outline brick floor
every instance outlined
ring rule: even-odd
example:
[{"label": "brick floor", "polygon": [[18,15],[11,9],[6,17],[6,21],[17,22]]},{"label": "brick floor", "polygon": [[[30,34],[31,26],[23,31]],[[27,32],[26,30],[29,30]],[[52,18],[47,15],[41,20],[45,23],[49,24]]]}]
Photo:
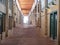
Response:
[{"label": "brick floor", "polygon": [[39,36],[37,31],[35,26],[34,28],[33,26],[31,27],[26,26],[29,28],[24,28],[24,27],[19,25],[18,27],[17,25],[17,27],[13,29],[13,34],[6,39],[2,40],[1,45],[56,45],[55,42],[50,40],[49,38],[45,37],[43,37],[40,33],[40,36]]}]

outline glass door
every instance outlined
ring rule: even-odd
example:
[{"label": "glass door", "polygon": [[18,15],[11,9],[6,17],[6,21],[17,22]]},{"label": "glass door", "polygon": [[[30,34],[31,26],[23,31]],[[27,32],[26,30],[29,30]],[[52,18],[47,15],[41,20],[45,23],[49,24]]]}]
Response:
[{"label": "glass door", "polygon": [[0,13],[0,34],[2,34],[2,26],[3,28],[2,21],[2,13]]},{"label": "glass door", "polygon": [[58,11],[54,12],[55,18],[55,38],[57,38],[57,12]]},{"label": "glass door", "polygon": [[50,15],[50,37],[53,37],[54,27],[54,16],[52,12]]},{"label": "glass door", "polygon": [[0,30],[1,38],[2,40],[2,36],[3,28],[3,24],[2,13],[0,11]]},{"label": "glass door", "polygon": [[2,38],[2,32],[5,31],[5,14],[1,12],[0,13],[0,28],[1,40]]},{"label": "glass door", "polygon": [[56,39],[57,35],[57,11],[50,14],[50,37],[54,39]]}]

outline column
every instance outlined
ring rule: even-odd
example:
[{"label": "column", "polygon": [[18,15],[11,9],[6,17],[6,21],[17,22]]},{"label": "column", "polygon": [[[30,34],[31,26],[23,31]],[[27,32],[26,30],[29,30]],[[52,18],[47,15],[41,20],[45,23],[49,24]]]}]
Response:
[{"label": "column", "polygon": [[8,23],[8,0],[6,0],[6,12],[5,23],[5,37],[9,36],[8,35],[8,26],[9,28]]},{"label": "column", "polygon": [[13,15],[14,11],[14,5],[13,0],[12,1],[12,26],[13,28],[14,17],[14,13]]},{"label": "column", "polygon": [[39,24],[38,23],[38,16],[39,18],[38,11],[38,0],[37,0],[36,11],[36,17],[37,21],[36,19],[37,23],[37,28]]},{"label": "column", "polygon": [[12,30],[12,0],[9,0],[9,11],[10,9],[9,18],[9,30]]},{"label": "column", "polygon": [[60,45],[60,0],[57,0],[58,2],[57,6],[58,4],[58,8],[57,12],[58,10],[57,20],[57,24],[58,28],[57,26],[58,34],[58,45]]},{"label": "column", "polygon": [[39,6],[38,4],[39,8],[38,11],[39,9],[39,19],[38,20],[40,29],[41,27],[41,0],[39,0]]},{"label": "column", "polygon": [[37,20],[36,16],[37,18],[36,9],[36,5],[34,10],[35,12],[34,11],[35,19],[35,23],[37,27]]},{"label": "column", "polygon": [[15,27],[15,22],[14,18],[16,14],[16,12],[15,14],[16,10],[14,12],[15,7],[16,9],[15,5],[15,0],[12,0],[12,18],[13,16],[12,23],[12,27]]},{"label": "column", "polygon": [[47,12],[48,0],[45,0],[45,35],[49,34],[48,33],[48,26],[47,28],[48,24]]}]

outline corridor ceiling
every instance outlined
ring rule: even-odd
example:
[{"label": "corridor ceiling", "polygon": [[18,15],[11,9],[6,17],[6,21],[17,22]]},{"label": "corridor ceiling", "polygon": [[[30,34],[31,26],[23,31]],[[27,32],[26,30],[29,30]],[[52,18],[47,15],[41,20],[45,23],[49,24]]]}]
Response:
[{"label": "corridor ceiling", "polygon": [[18,0],[19,5],[24,16],[28,15],[31,9],[34,2],[34,0]]}]

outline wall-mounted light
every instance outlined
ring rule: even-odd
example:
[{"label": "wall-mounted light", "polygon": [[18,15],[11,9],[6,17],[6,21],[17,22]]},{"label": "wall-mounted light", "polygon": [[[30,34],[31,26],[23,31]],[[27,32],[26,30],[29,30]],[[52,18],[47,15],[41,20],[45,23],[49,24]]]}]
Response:
[{"label": "wall-mounted light", "polygon": [[49,6],[45,7],[49,9],[50,7]]},{"label": "wall-mounted light", "polygon": [[48,7],[47,5],[45,9],[50,9],[49,5]]},{"label": "wall-mounted light", "polygon": [[13,14],[16,15],[16,13]]},{"label": "wall-mounted light", "polygon": [[42,10],[41,12],[43,12]]},{"label": "wall-mounted light", "polygon": [[52,0],[51,4],[52,2],[52,5],[56,5]]}]

